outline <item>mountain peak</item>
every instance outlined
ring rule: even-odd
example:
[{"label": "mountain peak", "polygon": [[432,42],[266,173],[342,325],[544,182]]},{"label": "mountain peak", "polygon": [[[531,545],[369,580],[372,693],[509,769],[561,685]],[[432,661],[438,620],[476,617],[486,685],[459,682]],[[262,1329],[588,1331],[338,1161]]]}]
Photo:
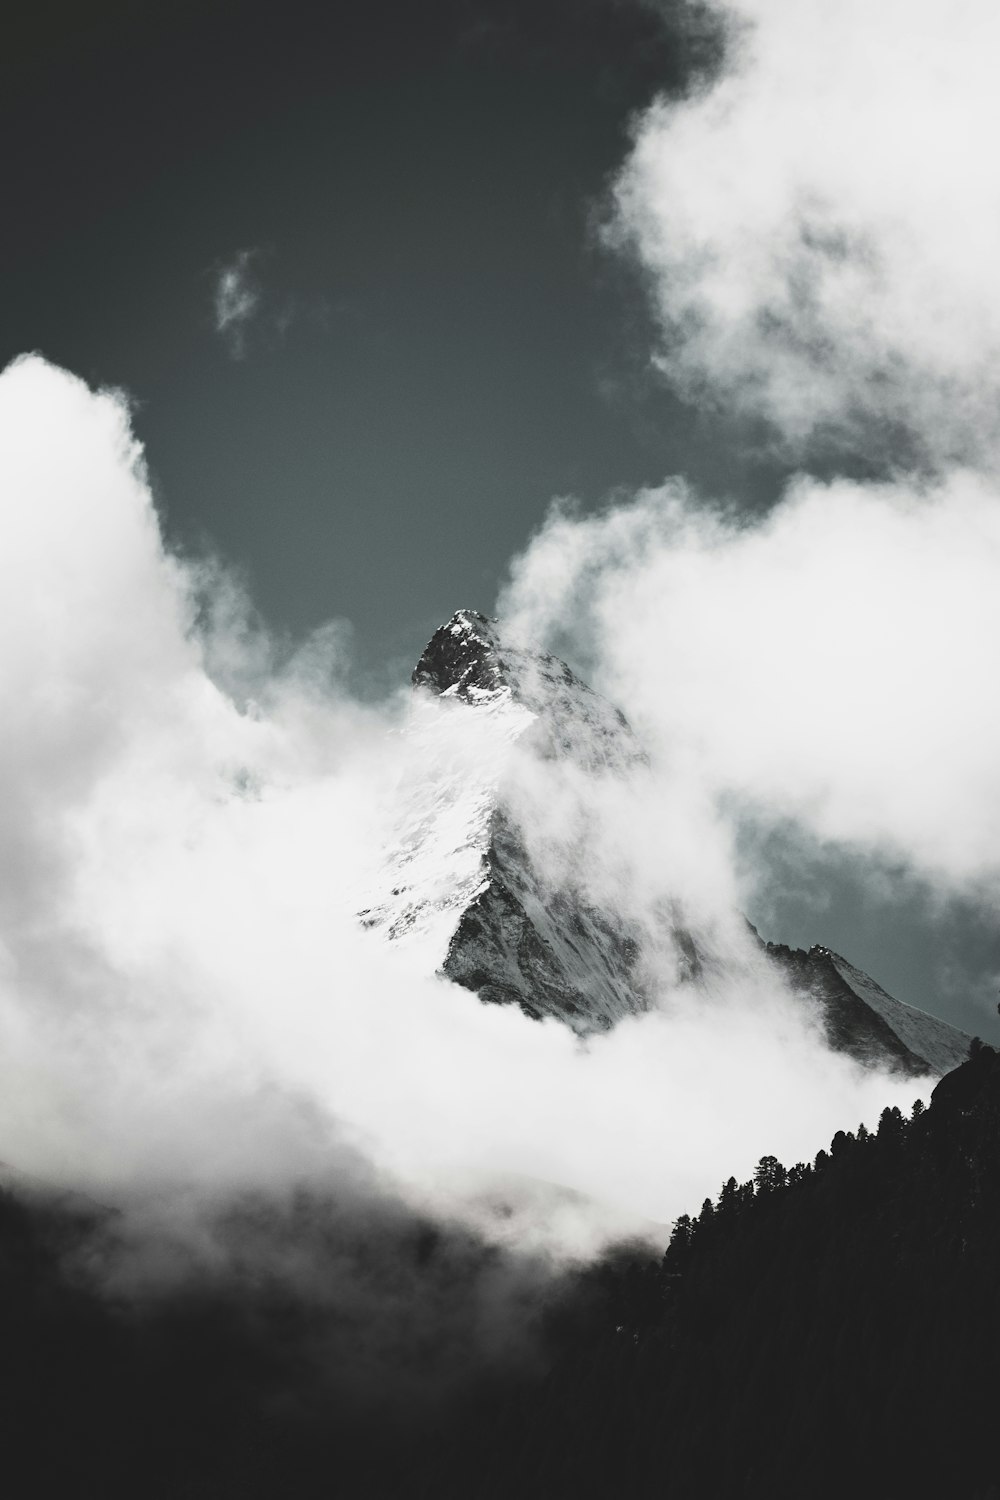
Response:
[{"label": "mountain peak", "polygon": [[431,637],[412,673],[413,685],[476,702],[485,694],[494,694],[510,686],[496,622],[476,610],[460,609]]},{"label": "mountain peak", "polygon": [[413,684],[444,697],[457,698],[473,706],[491,703],[504,697],[530,712],[537,724],[531,742],[537,753],[566,755],[591,769],[625,766],[646,759],[623,713],[587,685],[561,658],[511,639],[500,622],[474,610],[461,608],[432,636],[412,673]]},{"label": "mountain peak", "polygon": [[[472,609],[460,609],[432,635],[411,676],[415,687],[449,701],[451,712],[418,702],[413,729],[425,769],[401,799],[396,835],[386,850],[384,871],[361,920],[390,937],[425,943],[428,959],[438,971],[490,1003],[517,1003],[529,1016],[558,1018],[582,1035],[607,1028],[648,1005],[643,951],[649,933],[627,910],[596,908],[571,878],[555,885],[545,857],[538,863],[521,793],[546,762],[553,779],[546,787],[588,800],[591,786],[579,773],[620,779],[649,766],[644,750],[620,711],[578,677],[564,661],[518,641],[502,623]],[[829,1047],[864,1064],[918,1076],[945,1072],[966,1056],[970,1039],[953,1027],[894,999],[866,974],[823,945],[804,951],[764,942],[752,927],[753,938],[788,987],[821,1019]],[[664,918],[659,940],[672,943],[678,954],[677,979],[699,983],[703,972],[724,973],[730,956],[715,950],[710,929],[700,936],[686,928],[681,892]],[[477,745],[473,755],[455,753],[455,744]]]}]

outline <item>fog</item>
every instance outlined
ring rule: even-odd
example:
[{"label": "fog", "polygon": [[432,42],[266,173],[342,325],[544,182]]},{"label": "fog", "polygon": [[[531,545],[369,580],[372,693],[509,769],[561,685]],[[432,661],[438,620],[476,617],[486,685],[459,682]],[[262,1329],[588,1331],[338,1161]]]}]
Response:
[{"label": "fog", "polygon": [[[814,1154],[835,1132],[919,1091],[827,1053],[807,1012],[791,1004],[738,932],[729,829],[712,802],[687,796],[688,774],[656,760],[635,782],[587,783],[585,819],[571,778],[546,791],[551,821],[537,835],[552,852],[585,834],[596,893],[640,914],[678,888],[729,943],[733,967],[709,993],[677,990],[667,954],[654,980],[655,1009],[583,1044],[558,1022],[533,1023],[511,1007],[490,1007],[434,976],[421,955],[361,928],[359,893],[376,884],[401,782],[420,768],[409,690],[374,706],[357,703],[343,687],[343,633],[336,625],[295,646],[271,640],[224,568],[166,553],[126,402],[32,356],[0,376],[3,787],[0,1156],[26,1177],[131,1209],[135,1225],[165,1225],[198,1254],[213,1240],[198,1204],[241,1194],[340,1193],[343,1204],[389,1199],[528,1252],[559,1258],[589,1254],[622,1231],[665,1223],[770,1151],[789,1161]],[[422,702],[421,715],[442,715],[437,744],[481,776],[483,744],[451,732],[453,706]]]},{"label": "fog", "polygon": [[[348,689],[350,625],[335,618],[301,642],[275,637],[224,560],[168,552],[127,400],[30,355],[0,375],[0,771],[0,1156],[26,1179],[129,1207],[130,1223],[210,1259],[221,1205],[244,1195],[332,1194],[358,1223],[373,1203],[444,1221],[529,1256],[586,1257],[626,1230],[652,1234],[768,1152],[791,1162],[918,1090],[829,1053],[810,1009],[787,996],[742,922],[770,877],[747,852],[783,829],[787,843],[897,867],[928,890],[990,910],[997,892],[999,734],[989,692],[991,650],[1000,626],[1000,508],[997,504],[994,125],[995,16],[987,5],[830,6],[743,0],[729,11],[729,64],[682,101],[657,101],[637,117],[604,227],[607,246],[639,262],[661,333],[653,365],[693,404],[726,412],[802,469],[764,518],[672,479],[585,517],[560,500],[511,567],[497,607],[512,638],[566,653],[631,720],[647,758],[603,773],[530,755],[518,723],[400,691],[373,702]],[[489,1007],[437,976],[447,920],[428,943],[390,941],[358,920],[383,887],[408,816],[425,841],[424,880],[445,901],[477,879],[478,846],[465,835],[502,783],[546,888],[573,892],[640,931],[649,1011],[588,1040],[507,1007]],[[247,254],[219,275],[216,323],[236,354],[256,304]],[[711,957],[698,984],[685,984],[665,913],[682,919]]]},{"label": "fog", "polygon": [[646,492],[595,517],[579,517],[559,506],[519,561],[501,605],[513,628],[536,639],[572,639],[593,670],[595,684],[616,699],[693,797],[708,805],[739,802],[774,822],[791,819],[812,836],[870,853],[886,853],[949,889],[996,897],[1000,734],[987,687],[1000,620],[1000,507],[989,481],[965,471],[936,484],[827,482],[799,477],[767,517],[752,524],[733,512],[699,503],[679,482]]}]

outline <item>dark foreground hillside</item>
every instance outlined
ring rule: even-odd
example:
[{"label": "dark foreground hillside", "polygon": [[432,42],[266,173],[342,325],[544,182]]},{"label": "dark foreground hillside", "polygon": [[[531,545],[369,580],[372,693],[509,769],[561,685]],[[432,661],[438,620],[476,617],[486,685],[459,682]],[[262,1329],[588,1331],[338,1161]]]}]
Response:
[{"label": "dark foreground hillside", "polygon": [[842,1496],[1000,1498],[1000,1056],[985,1047],[939,1085],[929,1111],[885,1111],[876,1134],[839,1134],[813,1164],[786,1168],[766,1157],[748,1185],[730,1181],[694,1221],[680,1220],[663,1261],[626,1248],[574,1276],[554,1278],[538,1266],[508,1262],[464,1231],[444,1231],[398,1211],[363,1215],[301,1204],[233,1216],[229,1243],[249,1247],[244,1258],[150,1296],[123,1295],[113,1277],[95,1290],[95,1268],[114,1255],[114,1227],[100,1211],[32,1202],[8,1193],[0,1201],[0,1292],[4,1491],[15,1497],[70,1495],[302,1500],[372,1496],[499,1500],[503,1497],[838,1497]]},{"label": "dark foreground hillside", "polygon": [[929,1112],[917,1106],[910,1121],[887,1109],[876,1133],[839,1133],[814,1163],[786,1169],[772,1157],[762,1160],[751,1184],[730,1180],[694,1221],[679,1220],[661,1268],[607,1268],[608,1310],[579,1317],[551,1384],[538,1494],[601,1493],[617,1471],[631,1495],[672,1497],[899,1496],[997,1497],[1000,1488],[1000,1056],[985,1048],[939,1084]]}]

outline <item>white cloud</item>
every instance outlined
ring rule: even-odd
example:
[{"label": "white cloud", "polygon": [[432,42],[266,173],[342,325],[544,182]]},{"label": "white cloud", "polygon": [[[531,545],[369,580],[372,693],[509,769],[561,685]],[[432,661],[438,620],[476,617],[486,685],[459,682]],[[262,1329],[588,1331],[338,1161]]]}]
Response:
[{"label": "white cloud", "polygon": [[909,452],[922,462],[995,461],[998,450],[1000,307],[995,278],[1000,254],[1000,174],[994,146],[1000,126],[994,64],[1000,45],[1000,14],[990,0],[885,0],[874,6],[858,0],[737,0],[724,8],[733,26],[729,71],[692,99],[657,102],[639,117],[633,149],[618,181],[612,237],[633,247],[647,271],[664,332],[656,360],[674,383],[693,400],[768,419],[792,451],[807,451],[816,438],[878,454]]},{"label": "white cloud", "polygon": [[955,892],[972,887],[996,892],[1000,863],[1000,729],[989,688],[1000,625],[1000,507],[993,489],[976,475],[961,473],[922,493],[903,483],[873,487],[798,479],[769,518],[759,522],[698,507],[678,484],[644,494],[635,502],[583,520],[557,509],[514,570],[503,608],[521,630],[539,639],[561,630],[588,644],[597,682],[637,724],[690,795],[719,807],[724,797],[777,823],[789,817],[814,836],[900,859]]},{"label": "white cloud", "polygon": [[[32,357],[0,375],[0,711],[3,721],[0,809],[4,841],[0,912],[0,1156],[17,1167],[100,1195],[320,1183],[358,1172],[358,1156],[411,1197],[476,1207],[468,1189],[519,1174],[548,1180],[660,1221],[696,1204],[731,1172],[746,1174],[765,1150],[790,1158],[813,1153],[838,1128],[916,1093],[818,1049],[810,1023],[749,960],[728,989],[624,1025],[583,1049],[563,1026],[535,1024],[431,977],[357,927],[356,894],[373,876],[389,788],[409,763],[404,701],[363,708],[336,686],[337,633],[321,636],[286,669],[275,668],[230,595],[215,613],[212,655],[233,679],[255,682],[257,707],[243,711],[206,673],[206,648],[193,623],[207,580],[165,554],[124,404]],[[655,858],[653,830],[684,819],[665,793],[661,823],[620,795],[595,832],[645,814],[648,842],[625,840],[617,852],[640,882]],[[525,1231],[576,1249],[608,1225],[547,1205],[531,1208]],[[705,872],[704,897],[730,900]]]},{"label": "white cloud", "polygon": [[214,313],[215,329],[225,340],[233,358],[242,358],[246,351],[246,331],[249,324],[259,314],[261,293],[252,270],[257,251],[241,250],[229,264],[222,267],[217,273],[214,291]]}]

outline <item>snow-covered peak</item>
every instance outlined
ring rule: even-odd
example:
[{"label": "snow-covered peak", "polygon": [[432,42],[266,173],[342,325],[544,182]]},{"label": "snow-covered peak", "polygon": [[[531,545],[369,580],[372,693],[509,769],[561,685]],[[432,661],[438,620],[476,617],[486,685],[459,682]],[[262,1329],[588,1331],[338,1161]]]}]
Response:
[{"label": "snow-covered peak", "polygon": [[[673,953],[676,981],[705,985],[739,981],[743,959],[720,943],[713,927],[695,930],[685,914],[683,890],[637,912],[628,883],[617,883],[611,840],[612,880],[601,885],[601,845],[580,865],[581,838],[596,807],[614,807],[622,787],[642,797],[647,758],[623,715],[557,658],[511,639],[501,622],[464,608],[431,637],[413,672],[414,700],[406,729],[407,763],[392,798],[392,828],[383,852],[381,875],[359,914],[367,927],[407,946],[428,972],[438,971],[490,1003],[516,1004],[529,1016],[558,1018],[582,1035],[609,1028],[657,1000],[649,985],[648,954]],[[970,1039],[943,1022],[898,1003],[865,974],[825,948],[803,951],[762,943],[776,986],[790,988],[822,1021],[828,1045],[868,1066],[898,1069],[914,1076],[943,1071],[964,1055]]]},{"label": "snow-covered peak", "polygon": [[526,787],[545,788],[585,804],[592,777],[621,776],[641,765],[645,757],[625,718],[556,657],[508,642],[499,624],[472,610],[460,610],[434,634],[412,674],[417,693],[405,731],[409,767],[395,790],[395,830],[384,851],[383,874],[360,914],[366,926],[426,956],[427,965],[495,1003],[516,1003],[530,1015],[558,1015],[581,1033],[604,1028],[646,1005],[632,975],[638,949],[630,926],[563,889],[529,852],[521,817]]},{"label": "snow-covered peak", "polygon": [[511,688],[509,670],[500,641],[497,624],[478,611],[461,608],[432,636],[413,671],[412,680],[415,686],[425,687],[442,695],[455,696],[474,703],[482,700],[485,695],[493,696]]},{"label": "snow-covered peak", "polygon": [[643,760],[645,756],[623,714],[583,682],[564,661],[547,653],[518,644],[506,637],[501,623],[473,610],[461,609],[431,637],[412,674],[413,684],[447,698],[457,698],[476,707],[505,698],[525,709],[538,721],[530,740],[535,754],[564,756],[589,769],[616,768]]}]

